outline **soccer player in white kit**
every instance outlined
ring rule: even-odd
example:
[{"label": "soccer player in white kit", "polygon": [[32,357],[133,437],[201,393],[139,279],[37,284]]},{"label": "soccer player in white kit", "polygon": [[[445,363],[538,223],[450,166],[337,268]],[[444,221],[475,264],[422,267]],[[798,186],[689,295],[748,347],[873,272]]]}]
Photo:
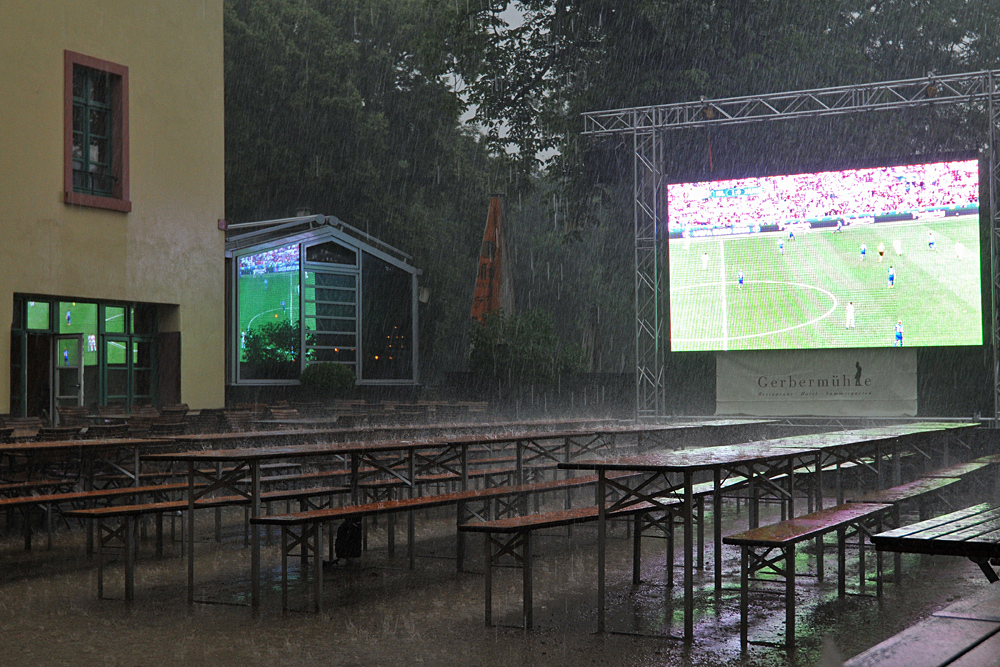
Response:
[{"label": "soccer player in white kit", "polygon": [[704,252],[702,256],[702,264],[703,270],[707,269],[709,258],[708,252]]},{"label": "soccer player in white kit", "polygon": [[901,242],[898,238],[893,241],[893,247],[898,257],[902,255],[902,247]]},{"label": "soccer player in white kit", "polygon": [[956,242],[955,247],[956,259],[960,261],[963,259],[964,255],[965,248],[963,244],[959,242]]},{"label": "soccer player in white kit", "polygon": [[845,329],[855,328],[855,308],[853,302],[849,302],[845,310]]}]

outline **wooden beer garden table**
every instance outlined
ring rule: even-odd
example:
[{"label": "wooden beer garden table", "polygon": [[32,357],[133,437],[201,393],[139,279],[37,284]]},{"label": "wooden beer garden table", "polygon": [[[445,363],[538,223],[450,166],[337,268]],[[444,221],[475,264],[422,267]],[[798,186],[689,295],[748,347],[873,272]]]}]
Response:
[{"label": "wooden beer garden table", "polygon": [[[260,471],[262,462],[289,459],[336,459],[350,462],[351,502],[358,503],[362,465],[371,469],[365,475],[383,474],[402,483],[413,497],[418,476],[438,473],[455,474],[463,489],[467,489],[469,472],[469,448],[478,445],[514,444],[516,449],[515,484],[524,483],[525,469],[537,462],[562,463],[582,454],[592,454],[614,442],[614,437],[621,434],[644,433],[661,427],[630,426],[618,429],[578,430],[433,438],[409,441],[398,440],[392,441],[323,443],[174,452],[146,455],[142,460],[184,462],[188,465],[188,511],[191,518],[197,500],[215,493],[232,493],[250,499],[251,518],[258,518],[261,500]],[[251,607],[260,606],[260,537],[258,528],[251,531]],[[194,520],[188,520],[188,603],[194,602]],[[400,455],[387,462],[375,455],[396,451]],[[217,464],[215,470],[206,469],[205,463]],[[210,442],[216,440],[210,435],[204,438]],[[222,463],[234,464],[224,469]]]},{"label": "wooden beer garden table", "polygon": [[[604,460],[578,460],[560,464],[559,468],[597,472],[599,513],[598,528],[598,632],[605,631],[605,582],[606,514],[642,503],[680,514],[684,529],[684,640],[693,638],[693,479],[696,473],[711,473],[713,482],[713,508],[715,587],[717,595],[722,588],[721,496],[723,481],[744,480],[749,488],[749,526],[755,528],[759,526],[758,490],[773,494],[788,503],[789,517],[794,516],[794,479],[805,473],[813,476],[817,509],[822,509],[822,470],[824,462],[855,459],[875,447],[880,461],[883,454],[878,443],[891,444],[887,453],[896,459],[908,437],[937,433],[950,433],[977,426],[976,424],[916,423],[839,432],[806,435],[734,445],[656,452]],[[607,478],[608,472],[634,472],[643,474],[612,480]],[[779,477],[785,488],[771,479]]]}]

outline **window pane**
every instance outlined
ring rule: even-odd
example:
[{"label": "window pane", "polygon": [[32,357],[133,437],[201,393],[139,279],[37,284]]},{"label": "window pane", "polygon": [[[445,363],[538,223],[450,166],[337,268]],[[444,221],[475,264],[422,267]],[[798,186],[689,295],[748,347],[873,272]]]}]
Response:
[{"label": "window pane", "polygon": [[156,332],[156,307],[149,304],[138,304],[133,308],[132,327],[132,333],[145,334],[151,334]]},{"label": "window pane", "polygon": [[348,248],[333,242],[328,242],[317,245],[311,246],[306,249],[306,262],[338,264],[348,264],[352,265],[356,264],[356,254],[354,250]]},{"label": "window pane", "polygon": [[71,367],[80,365],[79,348],[77,341],[71,340],[61,339],[57,341],[57,357],[59,366],[67,366]]},{"label": "window pane", "polygon": [[315,290],[315,299],[321,301],[345,303],[355,303],[356,292],[349,290],[340,290],[320,288]]},{"label": "window pane", "polygon": [[110,106],[110,93],[109,74],[95,70],[89,70],[90,78],[90,100],[95,103]]},{"label": "window pane", "polygon": [[338,305],[319,303],[316,306],[316,312],[318,317],[328,317],[351,318],[355,317],[355,306],[351,305]]},{"label": "window pane", "polygon": [[106,137],[110,126],[109,121],[110,115],[107,110],[95,109],[90,110],[90,123],[89,128],[91,136],[96,135]]},{"label": "window pane", "polygon": [[85,125],[86,115],[85,108],[81,105],[74,104],[73,109],[73,131],[81,133],[85,131]]},{"label": "window pane", "polygon": [[299,304],[300,282],[299,273],[300,259],[299,244],[294,244],[238,258],[238,288],[237,296],[239,329],[240,379],[298,379],[301,354]]},{"label": "window pane", "polygon": [[344,287],[355,288],[355,276],[347,274],[315,273],[315,284],[319,286],[336,287]]},{"label": "window pane", "polygon": [[73,72],[73,96],[77,98],[84,98],[86,95],[86,75],[87,69],[79,65],[74,65]]},{"label": "window pane", "polygon": [[151,381],[152,377],[152,370],[135,370],[133,377],[133,393],[138,396],[141,395],[150,395],[152,385]]},{"label": "window pane", "polygon": [[352,318],[350,319],[326,318],[317,318],[315,322],[315,330],[322,332],[335,332],[354,333],[356,330],[356,320]]},{"label": "window pane", "polygon": [[140,341],[133,342],[134,347],[133,356],[133,362],[137,367],[148,368],[152,367],[152,356],[153,346],[150,341]]},{"label": "window pane", "polygon": [[49,319],[49,302],[42,302],[28,301],[28,314],[27,319],[28,329],[42,329],[47,330],[50,328]]},{"label": "window pane", "polygon": [[350,363],[354,363],[355,359],[355,350],[352,348],[340,348],[336,349],[314,349],[310,350],[309,361],[329,361]]},{"label": "window pane", "polygon": [[94,172],[99,171],[96,167],[95,163],[102,165],[107,165],[109,156],[109,142],[105,139],[100,139],[92,136],[90,140],[90,148],[89,159],[91,163],[91,167],[90,171]]},{"label": "window pane", "polygon": [[318,347],[354,347],[355,337],[352,333],[328,333],[316,332],[310,336],[310,343]]},{"label": "window pane", "polygon": [[109,368],[107,372],[107,391],[109,402],[114,398],[126,398],[127,394],[127,370],[122,368]]},{"label": "window pane", "polygon": [[79,333],[84,335],[84,364],[88,366],[97,366],[97,304],[93,303],[73,302],[60,302],[59,311],[62,315],[59,321],[59,333]]},{"label": "window pane", "polygon": [[105,309],[105,317],[104,330],[108,333],[125,333],[125,307],[107,306]]},{"label": "window pane", "polygon": [[113,366],[120,366],[124,367],[127,362],[127,343],[123,340],[112,340],[107,342],[106,349],[106,359],[109,369]]},{"label": "window pane", "polygon": [[409,273],[365,252],[363,256],[362,275],[363,310],[362,326],[362,369],[363,379],[403,379],[412,377],[412,343],[410,339],[412,328],[412,279]]}]

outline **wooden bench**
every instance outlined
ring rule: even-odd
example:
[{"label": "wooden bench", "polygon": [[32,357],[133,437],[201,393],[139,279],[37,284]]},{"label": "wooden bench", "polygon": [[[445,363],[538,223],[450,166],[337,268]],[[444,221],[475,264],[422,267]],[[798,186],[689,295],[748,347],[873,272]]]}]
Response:
[{"label": "wooden bench", "polygon": [[[288,590],[287,560],[294,550],[299,549],[303,562],[307,564],[310,553],[314,559],[314,608],[318,613],[322,607],[322,525],[331,521],[358,517],[405,512],[411,513],[408,525],[408,550],[409,566],[413,570],[415,560],[413,510],[458,505],[457,519],[459,526],[459,536],[466,520],[490,516],[490,510],[472,510],[469,505],[476,502],[489,503],[499,498],[549,492],[597,484],[597,475],[590,475],[515,486],[494,487],[407,498],[278,515],[261,516],[250,520],[251,525],[279,526],[282,531],[282,609],[288,609]],[[459,539],[457,561],[459,570],[463,570],[464,546]]]},{"label": "wooden bench", "polygon": [[[522,567],[522,624],[525,629],[531,629],[533,624],[533,584],[531,535],[537,530],[597,521],[599,517],[599,506],[589,506],[464,524],[458,527],[460,531],[482,533],[485,537],[485,621],[487,626],[492,626],[492,569],[503,556],[510,555]],[[608,518],[620,518],[649,512],[655,508],[649,503],[640,503],[608,514]],[[633,571],[638,569],[637,560],[640,550],[636,547],[633,551],[634,564]],[[641,531],[637,529],[634,534],[636,543],[641,539]],[[677,500],[664,501],[669,504],[680,505]],[[498,540],[497,535],[505,536]]]},{"label": "wooden bench", "polygon": [[989,503],[983,503],[913,524],[883,532],[872,537],[878,551],[958,556],[967,557],[978,565],[991,583],[1000,582],[1000,578],[991,565],[1000,563],[1000,508]]},{"label": "wooden bench", "polygon": [[[914,501],[918,502],[918,511],[920,520],[926,519],[927,508],[932,500],[942,500],[944,493],[963,480],[956,477],[932,477],[918,479],[908,483],[867,494],[848,500],[850,502],[886,504],[892,507],[890,514],[890,527],[898,527],[902,525],[901,510],[903,505]],[[902,575],[901,560],[901,554],[897,552],[894,557],[893,578],[896,583],[900,583]]]},{"label": "wooden bench", "polygon": [[[64,504],[91,503],[144,496],[154,497],[182,491],[188,487],[186,483],[169,484],[80,491],[73,491],[35,495],[14,496],[0,499],[0,511],[18,509],[24,513],[24,538],[25,550],[31,550],[32,529],[30,512],[34,508],[38,507],[46,509],[47,548],[52,549],[52,509]],[[62,516],[68,516],[70,512],[64,511]]]},{"label": "wooden bench", "polygon": [[[163,552],[163,514],[180,511],[182,520],[181,535],[186,534],[183,525],[185,518],[183,512],[189,509],[189,501],[184,499],[140,504],[71,510],[64,512],[64,516],[96,521],[98,532],[97,550],[98,570],[98,599],[104,599],[104,564],[106,551],[118,549],[124,553],[125,563],[125,599],[130,601],[134,599],[136,540],[138,520],[141,516],[156,515],[156,553],[159,557]],[[343,493],[350,490],[343,487],[316,487],[307,489],[290,489],[261,493],[261,501],[297,500],[302,504],[318,497],[327,497]],[[240,495],[198,498],[195,503],[195,509],[207,509],[250,505],[250,498]],[[118,524],[106,525],[108,520],[118,520]],[[187,489],[187,484],[179,484],[180,488]],[[245,530],[244,543],[248,542]],[[193,520],[192,516],[185,520]]]},{"label": "wooden bench", "polygon": [[955,603],[895,635],[845,662],[843,667],[895,667],[904,665],[908,667],[991,667],[997,664],[1000,653],[1000,598],[991,587],[982,595]]},{"label": "wooden bench", "polygon": [[[748,604],[751,574],[758,570],[767,569],[785,578],[786,629],[784,646],[789,654],[795,653],[795,546],[800,542],[817,538],[836,530],[838,538],[838,595],[843,598],[846,594],[846,542],[849,528],[853,528],[859,542],[859,575],[862,592],[865,585],[864,536],[876,532],[881,520],[889,512],[889,507],[884,504],[849,503],[837,506],[722,538],[722,543],[741,547],[741,582],[740,617],[741,650],[745,654],[748,644]],[[882,594],[881,557],[880,552],[877,559],[877,596]],[[823,579],[823,562],[821,554],[817,560],[817,577]]]}]

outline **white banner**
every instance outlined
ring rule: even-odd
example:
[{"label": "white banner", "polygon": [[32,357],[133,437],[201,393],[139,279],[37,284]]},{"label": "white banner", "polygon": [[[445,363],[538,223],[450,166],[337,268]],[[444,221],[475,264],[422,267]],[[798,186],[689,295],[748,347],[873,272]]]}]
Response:
[{"label": "white banner", "polygon": [[915,416],[917,411],[917,363],[915,349],[890,349],[721,352],[716,354],[717,390],[716,415],[778,416]]}]

